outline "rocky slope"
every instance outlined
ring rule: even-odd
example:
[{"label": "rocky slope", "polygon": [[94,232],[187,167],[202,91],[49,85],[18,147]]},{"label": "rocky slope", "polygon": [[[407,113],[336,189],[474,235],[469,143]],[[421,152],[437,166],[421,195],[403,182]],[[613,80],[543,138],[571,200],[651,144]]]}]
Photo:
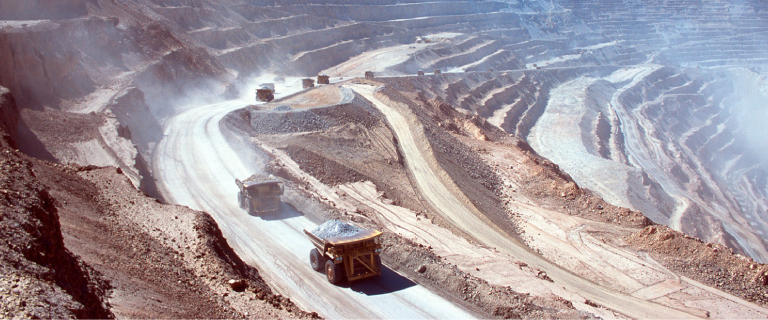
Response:
[{"label": "rocky slope", "polygon": [[[593,0],[585,1],[343,1],[135,0],[116,3],[104,0],[71,0],[60,2],[0,0],[0,85],[13,91],[18,107],[2,109],[1,118],[10,138],[24,154],[73,166],[59,167],[31,159],[15,161],[23,168],[38,165],[48,178],[63,175],[86,186],[97,202],[75,196],[79,191],[50,180],[43,182],[62,197],[91,204],[90,216],[59,206],[74,222],[108,216],[113,233],[168,255],[183,249],[154,236],[152,228],[133,226],[138,218],[120,210],[134,199],[122,176],[147,194],[160,199],[151,166],[154,148],[163,138],[163,125],[170,117],[193,106],[219,101],[222,94],[251,97],[255,76],[266,72],[282,76],[313,76],[321,72],[337,77],[355,77],[370,69],[378,75],[403,76],[439,69],[444,73],[382,82],[392,87],[391,99],[409,104],[423,124],[437,162],[490,221],[521,233],[520,239],[555,261],[560,257],[524,232],[534,230],[518,221],[526,212],[507,212],[513,186],[528,185],[522,192],[539,206],[593,221],[637,229],[649,223],[636,212],[697,238],[722,244],[764,263],[768,257],[768,246],[765,241],[767,200],[764,115],[766,49],[766,7],[758,1],[714,1],[703,4],[687,0],[641,2]],[[429,211],[407,180],[393,134],[374,116],[352,112],[348,104],[275,119],[248,113],[249,122],[265,121],[275,126],[250,129],[255,136],[267,135],[304,170],[326,184],[368,190],[359,184],[370,180],[392,202],[446,227],[439,216]],[[200,292],[219,292],[221,288],[202,280],[187,258],[159,258],[143,268],[158,273],[187,268],[176,279]],[[666,267],[677,270],[730,270],[741,279],[763,269],[728,269],[728,258],[714,267],[700,260],[676,261],[671,253]],[[761,286],[759,276],[746,287],[719,284],[718,280],[697,279],[757,302]],[[211,316],[242,314],[242,305],[231,297],[209,298]],[[513,155],[530,172],[514,171],[519,162],[504,163],[512,174],[494,166],[494,153]],[[104,199],[103,181],[120,181],[120,200]],[[199,213],[184,212],[184,228],[206,225]],[[636,248],[652,248],[662,242],[654,236],[633,242]],[[134,269],[113,270],[96,264],[91,267],[104,274],[134,274]],[[232,271],[228,275],[251,278],[251,271]],[[114,166],[120,173],[83,166]],[[179,309],[177,316],[191,316],[194,311]],[[489,148],[485,143],[500,143],[504,148]],[[174,293],[158,293],[175,302]],[[305,106],[314,96],[294,103]],[[79,250],[82,259],[95,256]],[[45,203],[43,195],[29,201]],[[120,242],[114,250],[129,250]],[[514,315],[533,315],[516,309]],[[133,287],[113,285],[118,291]]]},{"label": "rocky slope", "polygon": [[[7,89],[0,87],[0,110],[5,117],[1,127],[0,158],[2,173],[0,184],[2,214],[0,225],[3,241],[2,267],[4,276],[0,286],[3,296],[0,312],[6,317],[59,318],[167,317],[258,318],[312,318],[312,314],[301,311],[288,299],[275,294],[254,268],[242,262],[227,243],[216,223],[209,215],[186,208],[162,204],[135,189],[130,180],[119,167],[100,168],[58,164],[29,157],[17,149],[15,128],[18,124],[18,107]],[[77,121],[49,122],[47,130],[63,132]]]},{"label": "rocky slope", "polygon": [[[676,307],[688,299],[712,301],[710,305],[698,304],[684,308],[691,315],[721,317],[731,302],[714,297],[701,287],[712,286],[746,300],[763,304],[765,286],[760,284],[764,266],[719,245],[709,244],[656,225],[640,212],[611,205],[592,192],[580,187],[556,165],[538,155],[522,140],[509,136],[482,118],[453,107],[440,99],[440,91],[433,92],[423,84],[440,82],[426,77],[406,77],[364,82],[387,86],[380,90],[396,101],[406,103],[424,129],[436,161],[477,208],[491,221],[541,254],[580,276],[637,297]],[[464,302],[469,306],[493,311],[485,316],[515,315],[524,317],[555,316],[550,308],[559,303],[544,298],[548,295],[532,290],[527,281],[547,281],[547,271],[534,269],[527,271],[527,263],[511,260],[496,251],[487,252],[477,246],[466,252],[461,242],[474,238],[431,207],[415,184],[405,165],[408,160],[383,117],[367,100],[357,94],[338,104],[295,106],[292,110],[273,111],[274,106],[317,95],[315,89],[294,97],[232,113],[226,119],[239,136],[248,135],[256,139],[262,148],[283,151],[269,166],[273,173],[288,180],[290,187],[306,192],[326,205],[320,220],[331,218],[346,220],[393,233],[384,242],[385,262],[391,267]],[[606,309],[593,302],[568,299],[575,309],[598,314]],[[445,231],[458,235],[446,249]],[[508,263],[515,263],[527,272],[515,273],[508,268]],[[348,90],[337,86],[323,86],[322,92]],[[301,210],[309,215],[317,215],[317,210]],[[729,309],[745,315],[753,311]],[[522,299],[521,292],[529,292],[529,298]],[[560,304],[560,312],[571,308]]]},{"label": "rocky slope", "polygon": [[65,247],[58,211],[55,206],[56,200],[35,177],[34,166],[16,147],[13,137],[15,133],[13,120],[18,108],[7,89],[0,87],[0,109],[5,116],[1,128],[0,150],[2,161],[0,187],[2,191],[0,229],[2,236],[2,269],[4,274],[0,288],[3,298],[0,310],[4,317],[19,317],[110,318],[114,316],[105,297],[110,285],[102,275]]}]

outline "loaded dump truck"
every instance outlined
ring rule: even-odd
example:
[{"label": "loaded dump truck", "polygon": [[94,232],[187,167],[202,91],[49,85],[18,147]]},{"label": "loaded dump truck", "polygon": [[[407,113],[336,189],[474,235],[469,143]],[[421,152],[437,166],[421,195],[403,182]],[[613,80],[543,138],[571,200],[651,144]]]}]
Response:
[{"label": "loaded dump truck", "polygon": [[250,215],[258,215],[262,213],[273,212],[279,211],[281,202],[280,197],[283,193],[283,189],[282,182],[271,176],[266,176],[256,174],[242,181],[236,179],[236,183],[239,188],[238,196],[238,200],[240,207],[246,209]]},{"label": "loaded dump truck", "polygon": [[274,83],[262,83],[256,90],[256,96],[257,100],[262,101],[268,102],[273,100],[274,99],[275,87]]},{"label": "loaded dump truck", "polygon": [[333,284],[339,284],[344,280],[353,281],[381,275],[382,266],[380,257],[381,247],[377,242],[377,238],[383,233],[373,229],[362,229],[352,225],[334,220],[331,220],[310,231],[304,230],[316,248],[310,250],[310,263],[313,269],[319,272],[324,272],[329,282]]},{"label": "loaded dump truck", "polygon": [[315,80],[310,78],[304,78],[306,79],[302,79],[302,88],[304,89],[313,88],[315,85]]}]

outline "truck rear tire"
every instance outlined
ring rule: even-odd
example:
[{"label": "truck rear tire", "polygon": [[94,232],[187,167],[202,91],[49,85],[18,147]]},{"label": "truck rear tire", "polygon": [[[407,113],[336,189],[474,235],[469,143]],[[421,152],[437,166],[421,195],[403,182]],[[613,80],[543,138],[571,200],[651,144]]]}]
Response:
[{"label": "truck rear tire", "polygon": [[334,263],[331,259],[325,262],[325,270],[326,276],[329,282],[336,285],[340,283],[343,277],[343,267]]},{"label": "truck rear tire", "polygon": [[245,200],[242,192],[240,190],[238,193],[238,203],[240,208],[245,208]]},{"label": "truck rear tire", "polygon": [[379,273],[383,272],[382,271],[382,264],[381,259],[379,255],[375,255],[374,258],[374,264],[376,268],[378,268]]},{"label": "truck rear tire", "polygon": [[321,255],[317,249],[313,248],[310,252],[310,263],[313,269],[318,272],[322,272],[326,261],[323,255]]}]

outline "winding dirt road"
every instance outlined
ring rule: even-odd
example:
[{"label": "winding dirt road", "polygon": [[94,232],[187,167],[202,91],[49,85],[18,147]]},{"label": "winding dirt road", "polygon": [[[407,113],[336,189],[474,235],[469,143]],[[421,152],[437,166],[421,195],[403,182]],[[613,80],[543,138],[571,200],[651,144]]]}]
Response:
[{"label": "winding dirt road", "polygon": [[408,113],[407,107],[399,106],[376,92],[376,87],[365,85],[349,85],[345,85],[354,90],[370,101],[386,116],[387,120],[395,132],[408,169],[412,174],[419,190],[432,207],[455,226],[466,232],[484,245],[495,248],[540,269],[545,270],[554,283],[582,296],[587,299],[634,318],[696,318],[694,315],[612,290],[573,274],[529,251],[525,247],[482,216],[474,206],[469,205],[464,196],[455,185],[447,180],[447,174],[440,169],[429,155],[429,146],[423,131],[416,122],[414,115]]},{"label": "winding dirt road", "polygon": [[[221,119],[228,113],[255,102],[251,100],[234,100],[216,104],[196,107],[179,114],[169,120],[165,127],[165,136],[156,149],[153,164],[160,190],[169,202],[208,212],[214,217],[231,245],[244,261],[258,267],[263,277],[277,292],[289,297],[305,310],[318,312],[321,316],[334,319],[345,318],[474,318],[474,315],[385,267],[381,278],[339,287],[328,283],[323,274],[315,272],[309,265],[308,256],[312,245],[301,230],[317,226],[293,208],[284,204],[281,214],[263,217],[251,216],[238,207],[236,196],[238,189],[233,180],[247,177],[263,168],[264,162],[257,157],[251,146],[232,146],[227,142],[220,126]],[[298,91],[301,87],[279,88],[278,93],[282,96]]]}]

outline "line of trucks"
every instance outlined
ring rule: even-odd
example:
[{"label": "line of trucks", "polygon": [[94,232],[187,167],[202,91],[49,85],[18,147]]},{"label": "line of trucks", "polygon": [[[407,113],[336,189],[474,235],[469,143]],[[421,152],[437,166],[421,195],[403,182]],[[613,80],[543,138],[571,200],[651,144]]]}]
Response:
[{"label": "line of trucks", "polygon": [[[328,281],[333,284],[339,284],[343,281],[353,281],[381,275],[382,265],[379,255],[382,249],[377,240],[383,233],[373,229],[363,229],[339,221],[331,220],[312,230],[303,230],[315,248],[310,251],[309,258],[310,265],[314,270],[324,273]],[[236,183],[239,189],[238,194],[239,205],[251,215],[260,216],[264,214],[277,212],[281,211],[281,202],[280,198],[284,191],[282,182],[273,176],[254,175],[242,181],[236,178]]]},{"label": "line of trucks", "polygon": [[[269,102],[274,100],[275,88],[275,83],[262,83],[257,87],[256,92],[256,98],[258,101]],[[303,89],[311,88],[315,86],[315,80],[311,78],[305,78],[301,80]],[[330,84],[330,76],[322,74],[317,77],[317,84]]]}]

